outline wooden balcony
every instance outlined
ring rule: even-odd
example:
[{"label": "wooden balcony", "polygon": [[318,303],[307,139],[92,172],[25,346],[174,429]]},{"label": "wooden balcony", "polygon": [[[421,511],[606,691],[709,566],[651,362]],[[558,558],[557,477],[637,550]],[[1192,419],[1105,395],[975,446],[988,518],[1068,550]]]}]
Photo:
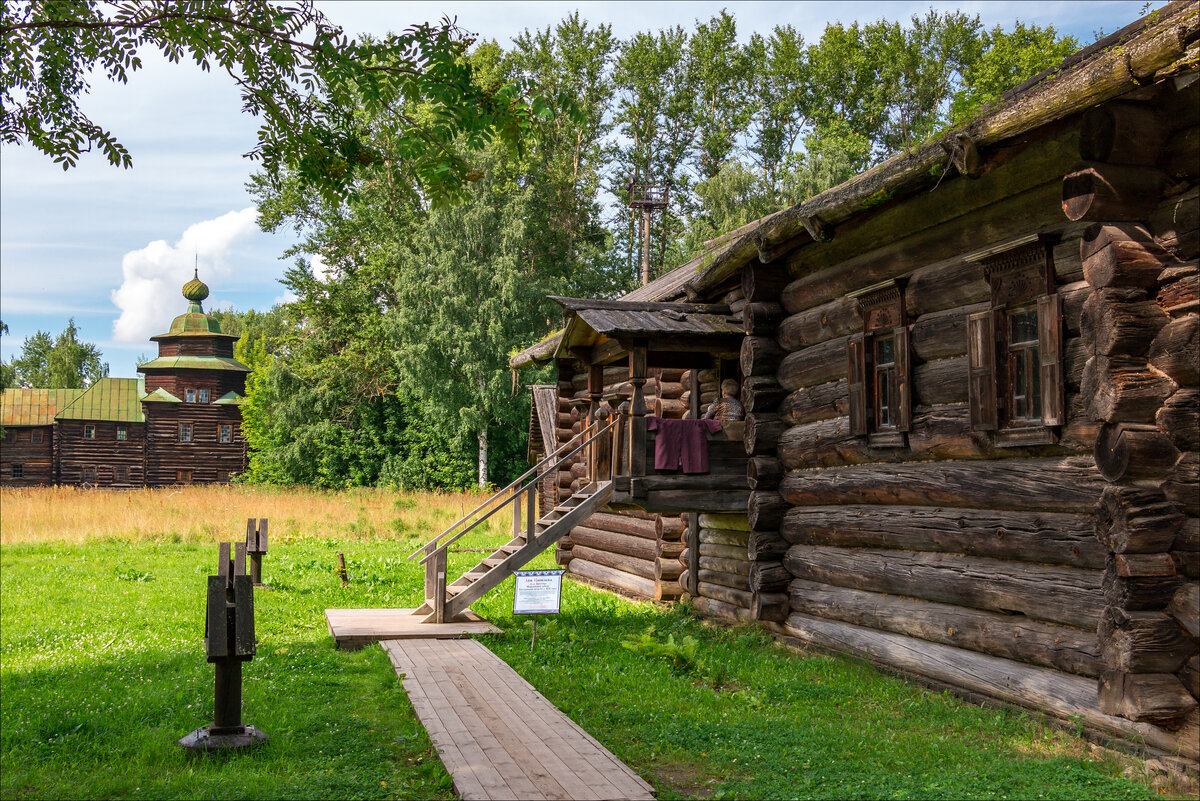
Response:
[{"label": "wooden balcony", "polygon": [[633,475],[625,459],[618,459],[619,466],[613,481],[612,505],[636,507],[647,511],[672,514],[690,512],[729,512],[746,510],[750,492],[747,480],[747,457],[743,441],[744,422],[726,423],[724,429],[708,438],[710,471],[702,474],[685,474],[678,471],[655,471],[654,464],[656,437],[654,432],[646,432],[645,447],[638,456],[644,462],[640,475]]}]

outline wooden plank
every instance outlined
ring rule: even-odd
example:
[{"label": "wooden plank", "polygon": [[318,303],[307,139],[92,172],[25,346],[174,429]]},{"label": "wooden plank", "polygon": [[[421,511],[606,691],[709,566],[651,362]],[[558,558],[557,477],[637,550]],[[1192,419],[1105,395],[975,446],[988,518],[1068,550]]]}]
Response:
[{"label": "wooden plank", "polygon": [[652,799],[654,789],[554,706],[506,664],[479,643],[471,640],[412,639],[381,642],[397,671],[401,673],[410,701],[433,741],[460,794],[466,799],[533,798],[599,800],[613,798]]}]

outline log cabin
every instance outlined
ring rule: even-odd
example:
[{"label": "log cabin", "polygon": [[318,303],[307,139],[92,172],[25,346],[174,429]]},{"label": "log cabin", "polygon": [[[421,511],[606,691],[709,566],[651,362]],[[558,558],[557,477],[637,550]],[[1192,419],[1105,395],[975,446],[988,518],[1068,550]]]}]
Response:
[{"label": "log cabin", "polygon": [[241,428],[240,406],[249,369],[234,358],[233,348],[238,336],[222,333],[218,320],[204,313],[202,306],[210,291],[196,276],[182,288],[189,309],[174,319],[167,333],[150,338],[158,344],[158,358],[139,366],[144,378],[103,378],[84,389],[68,390],[13,388],[4,390],[1,423],[4,433],[0,445],[0,482],[7,486],[62,485],[126,488],[191,483],[225,483],[246,467],[247,451]]},{"label": "log cabin", "polygon": [[[586,430],[610,432],[548,489],[561,494],[599,480],[611,481],[609,507],[582,522],[557,544],[568,574],[646,597],[687,596],[700,614],[752,622],[805,646],[846,653],[974,700],[1030,708],[1153,752],[1195,763],[1200,757],[1200,269],[1200,78],[1196,58],[1200,19],[1196,2],[1175,2],[1082,50],[1004,95],[973,119],[803,202],[710,241],[700,257],[616,300],[562,298],[564,328],[510,359],[513,370],[552,362],[557,383],[539,388],[532,418],[544,454]],[[709,437],[709,471],[701,475],[655,470],[656,418],[698,417],[725,378],[737,379],[746,416]],[[667,521],[681,533],[672,541],[657,530]]]}]

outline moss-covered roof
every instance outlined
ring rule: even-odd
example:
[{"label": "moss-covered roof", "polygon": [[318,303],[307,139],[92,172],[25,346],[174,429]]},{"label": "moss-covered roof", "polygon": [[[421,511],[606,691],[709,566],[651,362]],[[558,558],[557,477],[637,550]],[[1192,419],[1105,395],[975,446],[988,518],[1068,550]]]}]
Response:
[{"label": "moss-covered roof", "polygon": [[181,399],[166,391],[164,388],[160,387],[145,395],[141,398],[142,402],[159,402],[182,403]]},{"label": "moss-covered roof", "polygon": [[46,426],[52,424],[58,412],[80,396],[86,390],[78,389],[9,388],[4,390],[0,410],[0,425],[5,427],[18,426]]},{"label": "moss-covered roof", "polygon": [[121,378],[104,378],[96,382],[56,415],[56,419],[62,420],[66,419],[123,422],[145,422],[140,400],[145,393],[143,379]]},{"label": "moss-covered roof", "polygon": [[170,356],[160,357],[139,366],[139,372],[145,372],[149,370],[180,369],[196,369],[244,372],[252,371],[239,361],[229,357],[205,356],[185,356]]},{"label": "moss-covered roof", "polygon": [[232,391],[225,394],[213,402],[215,404],[238,405],[244,402],[245,398]]}]

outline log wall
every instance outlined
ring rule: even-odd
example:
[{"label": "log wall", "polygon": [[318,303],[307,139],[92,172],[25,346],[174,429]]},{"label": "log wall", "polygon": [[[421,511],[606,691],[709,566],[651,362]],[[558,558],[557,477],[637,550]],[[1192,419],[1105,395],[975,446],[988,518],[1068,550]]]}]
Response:
[{"label": "log wall", "polygon": [[[32,486],[53,484],[55,479],[54,462],[54,426],[7,426],[0,441],[0,483],[11,486]],[[22,478],[13,478],[13,464],[21,464]],[[41,437],[40,443],[33,442],[36,435]]]},{"label": "log wall", "polygon": [[[106,487],[129,487],[145,485],[147,428],[145,423],[123,423],[67,419],[56,422],[56,443],[58,472],[57,483]],[[95,439],[84,439],[85,425],[95,426]],[[127,439],[121,442],[116,439],[117,426],[125,427]],[[118,468],[125,467],[125,478],[121,481]],[[86,471],[96,471],[94,480]]]},{"label": "log wall", "polygon": [[[146,457],[145,486],[164,486],[180,483],[205,483],[223,481],[246,468],[247,448],[241,429],[240,409],[233,405],[170,403],[148,403],[144,405],[146,417]],[[232,443],[219,443],[219,426],[223,424],[232,425]],[[184,422],[192,424],[192,442],[180,442],[179,425]]]}]

